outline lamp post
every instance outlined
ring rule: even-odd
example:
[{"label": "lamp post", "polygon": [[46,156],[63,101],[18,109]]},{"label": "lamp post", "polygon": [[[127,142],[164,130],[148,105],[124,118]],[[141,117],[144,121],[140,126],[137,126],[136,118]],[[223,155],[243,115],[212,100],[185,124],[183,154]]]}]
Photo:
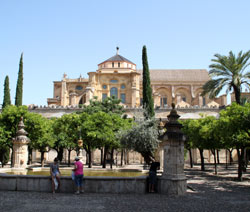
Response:
[{"label": "lamp post", "polygon": [[80,133],[78,141],[77,141],[79,149],[79,156],[80,160],[81,160],[83,156],[82,153],[83,141],[81,135],[81,127],[80,129]]},{"label": "lamp post", "polygon": [[78,141],[78,147],[81,149],[83,146],[83,139],[82,141],[81,136]]}]

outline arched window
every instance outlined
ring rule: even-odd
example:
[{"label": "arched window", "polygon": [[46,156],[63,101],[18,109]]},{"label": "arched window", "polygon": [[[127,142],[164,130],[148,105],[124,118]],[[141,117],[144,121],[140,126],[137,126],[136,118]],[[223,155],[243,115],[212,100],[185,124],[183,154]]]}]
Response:
[{"label": "arched window", "polygon": [[126,87],[123,83],[121,86],[121,89],[125,89]]},{"label": "arched window", "polygon": [[207,105],[206,104],[206,98],[204,96],[202,100],[203,100],[203,106]]},{"label": "arched window", "polygon": [[126,102],[126,94],[125,93],[121,93],[120,98],[121,96],[121,102],[125,104]]},{"label": "arched window", "polygon": [[107,98],[107,94],[106,93],[102,93],[102,101],[103,101]]},{"label": "arched window", "polygon": [[160,102],[161,107],[167,106],[167,97],[161,97]]},{"label": "arched window", "polygon": [[110,90],[110,94],[111,98],[113,96],[116,98],[118,98],[118,89],[116,87],[112,87]]},{"label": "arched window", "polygon": [[118,80],[114,79],[110,80],[111,83],[118,83]]},{"label": "arched window", "polygon": [[87,94],[83,95],[79,102],[79,105],[85,104],[86,102],[86,95]]}]

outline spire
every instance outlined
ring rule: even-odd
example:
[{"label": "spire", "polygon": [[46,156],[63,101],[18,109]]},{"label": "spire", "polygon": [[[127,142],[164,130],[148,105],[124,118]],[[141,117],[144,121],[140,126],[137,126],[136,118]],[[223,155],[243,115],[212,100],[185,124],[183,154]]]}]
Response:
[{"label": "spire", "polygon": [[117,51],[116,55],[117,54],[118,56],[119,52],[119,47],[116,47]]},{"label": "spire", "polygon": [[82,75],[80,74],[78,81],[80,81],[81,83],[82,79]]},{"label": "spire", "polygon": [[16,135],[15,141],[19,142],[19,141],[23,143],[29,143],[30,140],[29,139],[26,135],[29,134],[24,130],[25,126],[23,122],[23,118],[22,116],[18,125],[18,131],[16,133],[17,137]]}]

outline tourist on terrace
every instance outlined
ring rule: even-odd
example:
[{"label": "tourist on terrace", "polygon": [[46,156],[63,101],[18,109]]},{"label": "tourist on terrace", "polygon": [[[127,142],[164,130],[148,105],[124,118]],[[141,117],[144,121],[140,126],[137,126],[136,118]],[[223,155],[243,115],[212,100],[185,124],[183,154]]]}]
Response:
[{"label": "tourist on terrace", "polygon": [[75,193],[75,194],[79,194],[84,192],[83,188],[82,184],[83,186],[83,164],[80,160],[79,157],[77,157],[75,158],[74,169],[73,168],[75,178],[74,179],[77,189]]},{"label": "tourist on terrace", "polygon": [[52,180],[52,192],[53,194],[56,192],[54,191],[60,188],[60,177],[61,173],[59,169],[58,158],[56,158],[55,157],[54,162],[55,163],[51,164],[50,169],[50,173]]}]

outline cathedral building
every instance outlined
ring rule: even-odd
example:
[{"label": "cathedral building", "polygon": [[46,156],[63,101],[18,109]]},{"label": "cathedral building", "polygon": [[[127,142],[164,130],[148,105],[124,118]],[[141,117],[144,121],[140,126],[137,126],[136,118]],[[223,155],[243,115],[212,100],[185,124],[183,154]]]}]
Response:
[{"label": "cathedral building", "polygon": [[[142,70],[137,70],[136,64],[127,59],[119,54],[119,49],[117,46],[117,51],[114,56],[98,64],[98,69],[94,72],[88,72],[89,79],[80,77],[76,79],[69,79],[65,73],[61,81],[54,81],[54,91],[53,98],[47,98],[48,105],[69,106],[74,106],[88,103],[95,95],[99,101],[111,96],[121,99],[121,103],[126,107],[132,108],[141,106],[142,102]],[[150,69],[151,84],[155,107],[161,108],[174,103],[178,106],[186,107],[193,106],[219,106],[226,105],[226,95],[221,96],[212,100],[207,97],[202,97],[201,94],[203,85],[210,79],[207,70],[203,69]]]}]

